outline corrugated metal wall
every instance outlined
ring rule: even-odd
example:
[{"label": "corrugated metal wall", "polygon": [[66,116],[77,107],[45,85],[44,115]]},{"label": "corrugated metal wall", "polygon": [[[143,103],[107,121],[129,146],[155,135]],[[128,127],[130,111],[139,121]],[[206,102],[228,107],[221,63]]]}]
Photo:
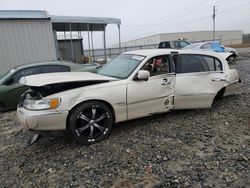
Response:
[{"label": "corrugated metal wall", "polygon": [[42,61],[55,60],[56,56],[55,46],[53,37],[52,26],[50,20],[0,20],[0,74],[8,70],[13,67],[23,64]]},{"label": "corrugated metal wall", "polygon": [[73,46],[73,53],[74,57],[72,58],[71,44],[71,40],[58,40],[58,44],[59,54],[60,59],[68,61],[73,61],[79,63],[83,62],[81,60],[81,59],[83,52],[82,39],[77,40],[75,39],[72,40]]}]

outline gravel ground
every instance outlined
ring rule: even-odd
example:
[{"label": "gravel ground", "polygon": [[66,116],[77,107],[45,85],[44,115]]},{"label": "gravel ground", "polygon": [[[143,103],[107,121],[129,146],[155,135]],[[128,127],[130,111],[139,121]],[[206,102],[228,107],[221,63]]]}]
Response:
[{"label": "gravel ground", "polygon": [[0,187],[53,187],[182,187],[250,187],[250,49],[242,49],[237,64],[233,65],[239,72],[243,82],[241,93],[218,101],[212,109],[177,111],[131,121],[116,125],[110,137],[101,143],[89,146],[81,146],[73,140],[64,132],[45,132],[38,141],[32,144],[27,143],[34,133],[21,131],[14,112],[0,114]]}]

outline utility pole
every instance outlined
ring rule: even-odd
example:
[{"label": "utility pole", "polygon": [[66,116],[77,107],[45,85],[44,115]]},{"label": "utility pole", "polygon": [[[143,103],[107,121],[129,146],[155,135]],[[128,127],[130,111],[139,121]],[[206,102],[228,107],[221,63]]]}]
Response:
[{"label": "utility pole", "polygon": [[215,40],[215,18],[216,6],[213,6],[213,17],[212,15],[213,21],[213,40]]}]

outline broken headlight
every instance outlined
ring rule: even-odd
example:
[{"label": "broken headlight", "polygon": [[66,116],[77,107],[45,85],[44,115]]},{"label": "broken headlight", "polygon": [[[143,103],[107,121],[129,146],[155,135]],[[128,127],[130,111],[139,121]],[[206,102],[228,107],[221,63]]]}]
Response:
[{"label": "broken headlight", "polygon": [[40,110],[53,109],[57,108],[60,104],[61,101],[60,98],[52,98],[48,99],[42,99],[38,100],[28,99],[24,99],[23,103],[23,107],[30,110]]}]

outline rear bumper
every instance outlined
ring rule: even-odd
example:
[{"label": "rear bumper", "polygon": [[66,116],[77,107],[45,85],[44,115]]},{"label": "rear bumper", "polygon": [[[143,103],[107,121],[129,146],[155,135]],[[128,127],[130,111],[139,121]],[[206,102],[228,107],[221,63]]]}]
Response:
[{"label": "rear bumper", "polygon": [[66,128],[66,124],[68,113],[68,111],[34,111],[28,110],[24,108],[21,107],[17,109],[17,117],[21,125],[24,130],[65,130]]}]

